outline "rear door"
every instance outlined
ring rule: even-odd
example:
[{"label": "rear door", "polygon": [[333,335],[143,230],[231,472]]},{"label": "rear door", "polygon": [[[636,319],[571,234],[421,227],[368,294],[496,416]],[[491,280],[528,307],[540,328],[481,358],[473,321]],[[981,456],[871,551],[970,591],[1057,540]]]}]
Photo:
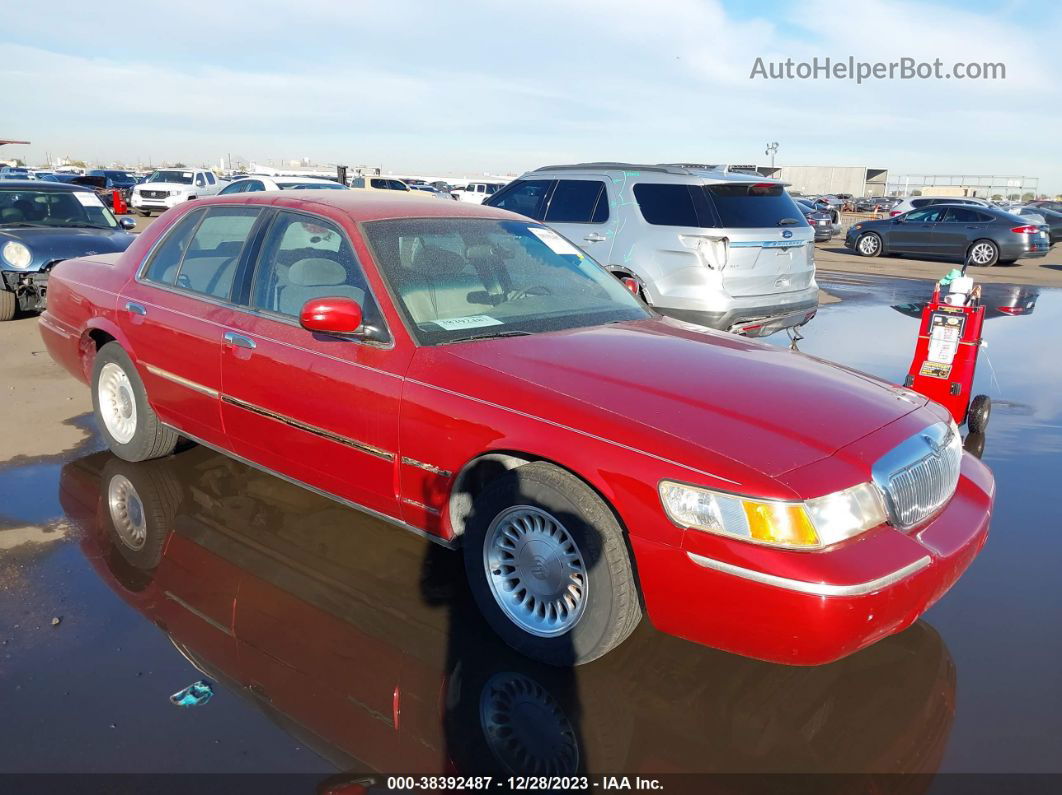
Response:
[{"label": "rear door", "polygon": [[950,256],[964,257],[971,242],[977,238],[985,236],[992,217],[972,206],[968,207],[945,207],[941,219],[935,224],[933,253]]},{"label": "rear door", "polygon": [[725,259],[722,269],[722,282],[726,291],[733,297],[770,295],[807,290],[814,276],[814,231],[806,224],[802,213],[781,185],[774,183],[735,183],[704,185],[702,190],[715,224],[727,240]]},{"label": "rear door", "polygon": [[608,179],[603,175],[587,175],[577,177],[558,179],[555,184],[544,209],[543,221],[573,242],[602,264],[606,264],[610,261],[611,246],[614,239],[611,228],[608,187]]},{"label": "rear door", "polygon": [[129,339],[151,402],[164,420],[188,434],[216,444],[224,444],[218,396],[221,384],[221,331],[230,313],[230,291],[247,242],[263,208],[257,207],[217,206],[190,212],[171,229],[156,248],[140,275],[124,288],[119,300],[120,326]]}]

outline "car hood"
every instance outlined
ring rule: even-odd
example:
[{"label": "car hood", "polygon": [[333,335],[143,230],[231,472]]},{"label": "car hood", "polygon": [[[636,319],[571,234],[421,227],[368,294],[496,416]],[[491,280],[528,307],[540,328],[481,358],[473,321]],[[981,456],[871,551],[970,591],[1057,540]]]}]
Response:
[{"label": "car hood", "polygon": [[122,252],[132,243],[135,237],[121,229],[115,230],[79,228],[66,229],[50,227],[19,227],[7,229],[0,228],[0,247],[11,240],[19,241],[29,248],[33,256],[32,268],[39,268],[59,260],[63,260],[95,254]]},{"label": "car hood", "polygon": [[[616,436],[637,424],[652,431],[651,437],[685,459],[694,459],[704,452],[723,456],[770,477],[813,463],[926,405],[927,401],[915,393],[801,353],[667,319],[657,319],[505,339],[460,343],[446,348],[449,354],[591,407],[613,419]],[[543,395],[536,415],[552,403]],[[544,417],[568,425],[571,417]]]}]

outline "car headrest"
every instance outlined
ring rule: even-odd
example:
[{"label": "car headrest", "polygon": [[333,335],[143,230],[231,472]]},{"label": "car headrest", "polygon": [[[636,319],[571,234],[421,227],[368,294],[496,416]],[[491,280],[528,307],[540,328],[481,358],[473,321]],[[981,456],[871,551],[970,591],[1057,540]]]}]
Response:
[{"label": "car headrest", "polygon": [[411,262],[412,267],[417,270],[430,275],[451,275],[461,273],[466,270],[466,263],[463,257],[455,252],[433,246],[423,246],[416,250]]},{"label": "car headrest", "polygon": [[347,281],[347,272],[338,262],[324,258],[305,258],[294,263],[287,272],[287,279],[290,284],[301,286],[331,286],[343,284]]}]

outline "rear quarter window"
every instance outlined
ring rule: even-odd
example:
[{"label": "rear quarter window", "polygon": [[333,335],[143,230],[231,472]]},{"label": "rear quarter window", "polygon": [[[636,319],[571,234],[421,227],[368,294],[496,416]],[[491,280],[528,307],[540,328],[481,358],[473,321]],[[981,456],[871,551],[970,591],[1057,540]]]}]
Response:
[{"label": "rear quarter window", "polygon": [[206,211],[198,210],[189,213],[172,227],[157,246],[151,257],[143,277],[157,283],[171,286],[175,284],[179,266],[194,232]]},{"label": "rear quarter window", "polygon": [[643,218],[652,225],[687,227],[702,227],[713,226],[713,219],[709,216],[702,197],[698,196],[699,187],[682,184],[666,184],[642,183],[634,186],[633,191]]}]

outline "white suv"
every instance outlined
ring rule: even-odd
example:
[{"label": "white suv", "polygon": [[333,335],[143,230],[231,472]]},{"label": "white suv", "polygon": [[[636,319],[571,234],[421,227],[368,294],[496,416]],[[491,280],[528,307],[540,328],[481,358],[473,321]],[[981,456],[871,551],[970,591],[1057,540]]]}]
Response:
[{"label": "white suv", "polygon": [[470,182],[465,187],[452,190],[452,195],[460,201],[469,203],[482,204],[499,190],[504,187],[504,183],[494,182]]},{"label": "white suv", "polygon": [[216,177],[212,171],[200,169],[160,169],[152,173],[144,183],[134,186],[129,205],[143,216],[148,216],[153,212],[162,212],[180,203],[194,199],[217,194],[228,183]]},{"label": "white suv", "polygon": [[550,225],[620,278],[629,278],[645,300],[663,314],[694,323],[758,337],[808,322],[817,310],[818,296],[814,260],[814,232],[780,182],[750,175],[676,166],[591,163],[544,167],[523,175],[483,203],[516,212]]}]

